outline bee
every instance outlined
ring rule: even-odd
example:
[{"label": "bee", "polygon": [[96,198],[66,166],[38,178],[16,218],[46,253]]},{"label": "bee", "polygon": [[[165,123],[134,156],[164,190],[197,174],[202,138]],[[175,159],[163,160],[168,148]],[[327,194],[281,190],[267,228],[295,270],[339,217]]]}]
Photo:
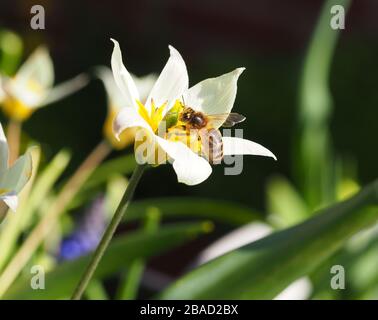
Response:
[{"label": "bee", "polygon": [[179,116],[179,119],[185,126],[186,131],[192,133],[193,129],[198,135],[198,139],[201,143],[201,154],[212,164],[219,164],[223,158],[223,148],[222,135],[215,124],[220,124],[224,127],[230,128],[246,119],[244,116],[237,113],[220,114],[208,115],[195,110],[188,106],[184,106],[183,110]]}]

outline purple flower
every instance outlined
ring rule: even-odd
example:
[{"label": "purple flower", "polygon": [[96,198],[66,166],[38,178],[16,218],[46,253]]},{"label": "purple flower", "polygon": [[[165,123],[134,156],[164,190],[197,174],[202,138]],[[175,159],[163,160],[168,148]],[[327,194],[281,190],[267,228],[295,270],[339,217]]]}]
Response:
[{"label": "purple flower", "polygon": [[69,260],[73,260],[87,254],[95,249],[100,241],[106,226],[104,198],[103,196],[98,196],[84,212],[82,220],[71,234],[63,239],[59,247],[57,258],[60,262]]}]

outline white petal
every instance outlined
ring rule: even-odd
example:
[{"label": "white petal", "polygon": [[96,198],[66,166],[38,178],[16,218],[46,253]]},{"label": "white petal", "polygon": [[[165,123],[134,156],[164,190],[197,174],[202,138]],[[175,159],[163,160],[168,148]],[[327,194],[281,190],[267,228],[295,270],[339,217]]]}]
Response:
[{"label": "white petal", "polygon": [[135,127],[141,127],[146,129],[150,132],[153,133],[151,128],[148,124],[140,115],[136,109],[132,107],[123,107],[116,117],[113,124],[113,131],[116,137],[119,138],[119,136],[125,129]]},{"label": "white petal", "polygon": [[16,78],[7,81],[6,86],[6,90],[11,96],[15,97],[25,105],[26,107],[34,109],[34,108],[38,108],[43,101],[46,97],[49,89],[40,87],[37,82],[20,81]]},{"label": "white petal", "polygon": [[310,296],[312,292],[313,287],[311,282],[308,277],[303,277],[293,282],[278,295],[273,299],[276,300],[307,300]]},{"label": "white petal", "polygon": [[80,74],[74,78],[58,85],[49,90],[47,96],[42,102],[39,106],[39,107],[47,105],[55,102],[62,99],[67,96],[79,90],[88,84],[89,80],[87,76],[83,74]]},{"label": "white petal", "polygon": [[29,180],[31,176],[32,172],[32,159],[30,153],[26,153],[26,154],[20,157],[13,166],[2,175],[0,179],[0,189],[10,190],[19,193],[25,185]]},{"label": "white petal", "polygon": [[0,199],[4,201],[7,206],[14,212],[16,212],[18,205],[18,198],[17,194],[13,191],[3,195],[0,195]]},{"label": "white petal", "polygon": [[146,108],[149,110],[151,103],[151,97],[157,106],[159,106],[168,101],[166,112],[173,105],[176,99],[180,98],[183,94],[188,88],[188,83],[189,83],[187,71],[185,63],[179,52],[171,46],[169,46],[170,52],[170,57],[168,61],[162,71],[146,101]]},{"label": "white petal", "polygon": [[111,60],[111,64],[114,77],[116,83],[123,95],[124,99],[124,106],[129,107],[133,107],[137,108],[136,100],[139,100],[139,94],[136,86],[132,77],[125,67],[122,60],[122,54],[120,49],[119,44],[115,39],[110,39],[114,42],[114,47]]},{"label": "white petal", "polygon": [[133,78],[139,93],[140,99],[142,103],[145,103],[148,97],[148,96],[157,80],[158,76],[155,74],[150,74],[140,77],[134,76],[136,75],[131,74]]},{"label": "white petal", "polygon": [[97,67],[95,71],[97,75],[102,81],[104,84],[106,90],[108,101],[108,105],[117,110],[118,110],[123,106],[125,101],[124,100],[122,92],[121,92],[116,83],[112,72],[108,67],[100,66],[102,67]]},{"label": "white petal", "polygon": [[214,242],[204,250],[200,254],[196,261],[196,265],[200,265],[216,258],[231,251],[241,247],[257,240],[266,236],[272,232],[272,227],[264,223],[260,222],[253,222],[237,229],[227,234],[218,240]]},{"label": "white petal", "polygon": [[[231,72],[215,78],[207,79],[190,88],[184,95],[184,100],[185,104],[193,108],[206,114],[223,114],[231,112],[236,97],[237,89],[237,81],[240,75],[246,68],[238,68]],[[219,128],[223,124],[222,120],[212,123],[215,128]]]},{"label": "white petal", "polygon": [[183,183],[189,185],[196,185],[203,182],[211,175],[212,169],[209,163],[203,158],[197,155],[184,144],[182,142],[178,142],[168,141],[156,136],[158,143],[161,147],[173,160],[173,167],[176,173],[178,178],[178,182]]},{"label": "white petal", "polygon": [[266,148],[259,144],[248,140],[235,137],[222,137],[223,145],[223,155],[257,155],[271,157],[276,160],[277,160],[276,156],[270,151]]},{"label": "white petal", "polygon": [[52,86],[54,81],[54,72],[52,60],[46,47],[38,47],[34,52],[26,61],[20,68],[16,75],[15,80],[26,83],[33,81],[44,88],[48,88]]},{"label": "white petal", "polygon": [[7,139],[6,139],[1,123],[0,126],[0,177],[2,176],[7,169],[8,167],[8,148]]}]

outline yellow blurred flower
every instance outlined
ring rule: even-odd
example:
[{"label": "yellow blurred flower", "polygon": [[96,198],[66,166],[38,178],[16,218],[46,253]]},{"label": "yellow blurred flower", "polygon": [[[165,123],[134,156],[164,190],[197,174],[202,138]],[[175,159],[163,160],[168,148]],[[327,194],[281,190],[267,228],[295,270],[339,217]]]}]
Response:
[{"label": "yellow blurred flower", "polygon": [[0,74],[0,102],[4,113],[11,119],[20,122],[27,120],[32,114],[36,110],[63,98],[68,95],[78,90],[87,84],[88,80],[86,76],[80,75],[72,79],[57,86],[53,87],[54,79],[54,71],[52,61],[47,49],[44,47],[39,47],[19,69],[15,76],[11,78],[4,75]]}]

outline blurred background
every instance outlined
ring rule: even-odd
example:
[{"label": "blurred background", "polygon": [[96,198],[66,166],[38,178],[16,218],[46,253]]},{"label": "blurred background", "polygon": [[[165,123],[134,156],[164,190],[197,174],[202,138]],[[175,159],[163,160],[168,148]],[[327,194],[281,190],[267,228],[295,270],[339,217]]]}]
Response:
[{"label": "blurred background", "polygon": [[[169,43],[178,49],[186,62],[191,86],[208,77],[218,76],[240,66],[247,67],[238,84],[238,91],[234,111],[245,115],[248,119],[238,127],[244,129],[244,137],[262,144],[276,154],[278,161],[255,157],[245,157],[243,173],[237,176],[224,176],[224,166],[214,167],[214,173],[206,182],[194,187],[178,184],[172,167],[164,166],[147,172],[136,194],[137,199],[167,196],[196,196],[235,201],[262,212],[266,212],[267,184],[273,176],[284,176],[300,189],[298,139],[302,131],[300,115],[300,84],[307,51],[324,1],[275,0],[159,1],[147,0],[133,1],[109,0],[105,2],[85,0],[75,1],[20,1],[2,0],[0,4],[0,28],[10,29],[20,35],[24,42],[24,57],[28,56],[39,44],[47,44],[53,59],[58,83],[100,65],[110,66],[112,48],[111,37],[119,41],[127,69],[140,77],[152,72],[159,73],[167,60]],[[337,42],[330,69],[329,84],[333,102],[325,121],[329,136],[329,143],[337,157],[346,162],[349,174],[362,185],[371,181],[377,176],[378,96],[377,84],[378,66],[378,2],[374,0],[352,1],[346,20],[346,26]],[[101,82],[95,79],[80,92],[36,112],[24,126],[25,133],[42,144],[46,161],[62,148],[69,148],[74,154],[66,174],[70,174],[102,137],[102,129],[107,110],[106,95]],[[43,5],[46,11],[46,30],[32,30],[30,26],[30,7],[35,4]],[[120,156],[119,152],[114,151],[112,157]],[[130,149],[121,152],[132,153]]]},{"label": "blurred background", "polygon": [[[30,28],[30,8],[37,2],[2,0],[0,6],[0,26],[15,30],[25,40],[25,57],[43,42],[49,47],[55,66],[57,83],[98,65],[110,65],[112,46],[109,38],[113,37],[120,42],[126,64],[130,71],[140,76],[152,72],[160,73],[168,57],[168,44],[174,45],[182,54],[187,64],[191,86],[203,79],[221,74],[240,66],[248,68],[240,79],[237,98],[234,110],[245,115],[248,119],[239,127],[244,129],[244,137],[265,145],[279,157],[278,163],[257,157],[246,157],[242,176],[224,176],[222,167],[215,168],[215,174],[203,184],[193,187],[175,184],[175,173],[168,166],[148,173],[138,196],[201,194],[217,198],[237,200],[260,209],[264,206],[264,188],[267,176],[277,172],[293,178],[291,162],[298,104],[298,84],[305,53],[323,1],[278,0],[256,1],[158,1],[148,0],[134,1],[110,0],[105,3],[87,0],[75,1],[38,1],[46,9],[46,30],[34,30]],[[378,94],[376,79],[378,72],[378,3],[373,0],[360,0],[353,2],[347,17],[346,27],[337,46],[332,66],[331,89],[334,99],[334,108],[331,119],[331,131],[335,150],[357,161],[360,181],[367,184],[377,172],[378,154],[374,145],[378,132],[376,121],[378,114]],[[94,81],[81,92],[34,114],[24,129],[29,135],[45,144],[52,154],[64,146],[74,151],[73,169],[101,137],[103,124],[106,114],[106,97],[100,81]],[[158,182],[163,180],[167,182],[156,187]]]}]

